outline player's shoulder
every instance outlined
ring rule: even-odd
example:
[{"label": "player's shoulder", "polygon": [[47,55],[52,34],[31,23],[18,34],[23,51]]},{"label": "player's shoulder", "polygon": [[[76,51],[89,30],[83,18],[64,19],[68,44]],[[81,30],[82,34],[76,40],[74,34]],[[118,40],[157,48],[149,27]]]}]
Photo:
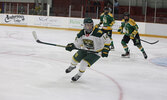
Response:
[{"label": "player's shoulder", "polygon": [[103,35],[103,31],[102,30],[98,28],[94,28],[93,31],[92,35],[96,37],[101,37]]},{"label": "player's shoulder", "polygon": [[105,14],[103,13],[99,16],[103,16]]},{"label": "player's shoulder", "polygon": [[84,29],[80,30],[81,31],[77,34],[77,38],[79,38],[83,36],[84,34]]},{"label": "player's shoulder", "polygon": [[134,20],[130,18],[129,17],[129,22],[128,22],[131,26],[135,26],[136,24]]},{"label": "player's shoulder", "polygon": [[123,20],[122,18],[121,22],[125,22],[124,18]]},{"label": "player's shoulder", "polygon": [[109,16],[112,17],[113,17],[112,13],[108,13]]},{"label": "player's shoulder", "polygon": [[121,21],[121,24],[125,24],[125,20],[123,18]]}]

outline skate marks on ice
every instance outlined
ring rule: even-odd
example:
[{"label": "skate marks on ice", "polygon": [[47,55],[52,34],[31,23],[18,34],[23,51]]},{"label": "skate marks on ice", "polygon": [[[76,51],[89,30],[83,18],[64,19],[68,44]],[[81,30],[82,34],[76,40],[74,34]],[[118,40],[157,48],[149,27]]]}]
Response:
[{"label": "skate marks on ice", "polygon": [[[21,88],[21,90],[14,93],[15,95],[20,94],[24,95],[25,94],[29,93],[33,94],[31,96],[34,94],[50,96],[53,98],[57,98],[58,97],[62,99],[60,100],[71,100],[77,98],[79,99],[81,95],[86,95],[88,96],[83,96],[81,100],[92,98],[93,99],[100,100],[105,97],[106,100],[111,100],[108,98],[111,98],[116,99],[119,91],[118,91],[117,87],[113,83],[109,81],[103,76],[88,70],[87,76],[86,73],[81,80],[74,83],[70,82],[71,78],[76,72],[77,70],[69,74],[65,74],[64,70],[66,66],[68,66],[67,62],[64,62],[59,60],[55,57],[56,58],[49,58],[35,55],[31,56],[17,55],[3,54],[3,58],[5,58],[1,61],[5,62],[10,61],[10,64],[3,64],[4,68],[6,68],[6,74],[4,73],[7,79],[13,79],[11,78],[17,79],[12,83],[17,87]],[[66,97],[62,96],[62,94],[66,94]],[[96,80],[101,80],[101,81],[97,83]],[[37,96],[33,96],[33,98],[38,98]],[[9,87],[9,90],[14,87],[10,86],[12,87]],[[22,97],[27,99],[27,96]],[[96,92],[98,91],[102,91],[100,93]],[[45,98],[47,97],[43,96],[41,97]],[[18,97],[12,97],[16,99]],[[22,91],[25,89],[27,91]],[[112,93],[114,95],[109,95]],[[10,59],[8,58],[10,55]],[[104,88],[104,84],[105,82],[105,86]],[[77,96],[75,95],[78,94]],[[66,98],[69,97],[68,99]]]}]

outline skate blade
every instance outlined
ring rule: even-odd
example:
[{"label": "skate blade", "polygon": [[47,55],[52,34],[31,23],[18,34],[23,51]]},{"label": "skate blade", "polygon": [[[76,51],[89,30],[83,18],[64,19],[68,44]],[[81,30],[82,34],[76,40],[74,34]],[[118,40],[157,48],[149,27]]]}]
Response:
[{"label": "skate blade", "polygon": [[115,51],[115,49],[110,49],[110,51]]},{"label": "skate blade", "polygon": [[130,56],[120,56],[123,58],[130,58]]}]

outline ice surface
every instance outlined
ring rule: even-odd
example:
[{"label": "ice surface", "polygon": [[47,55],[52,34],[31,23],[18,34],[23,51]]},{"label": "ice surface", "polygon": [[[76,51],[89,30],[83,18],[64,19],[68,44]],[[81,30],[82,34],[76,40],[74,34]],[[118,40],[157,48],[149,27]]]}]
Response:
[{"label": "ice surface", "polygon": [[122,35],[113,34],[113,38],[115,47],[115,51],[111,51],[108,58],[102,58],[92,66],[88,68],[82,77],[76,82],[71,82],[71,77],[77,73],[79,65],[74,71],[68,74],[65,73],[65,69],[70,65],[71,58],[76,51],[68,52],[64,48],[45,45],[43,44],[36,43],[32,35],[32,31],[36,31],[38,35],[38,38],[42,41],[64,45],[73,42],[78,31],[59,30],[43,29],[30,28],[16,27],[0,26],[0,93],[0,100],[166,100],[167,96],[167,67],[162,66],[154,64],[155,60],[166,64],[167,60],[160,60],[167,57],[167,39],[160,38],[140,37],[143,39],[152,42],[157,40],[161,40],[156,44],[152,45],[142,42],[143,47],[148,55],[148,59],[146,61],[142,54],[137,47],[136,48],[130,40],[129,46],[131,54],[131,58],[121,58],[120,54],[124,53],[121,43]]}]

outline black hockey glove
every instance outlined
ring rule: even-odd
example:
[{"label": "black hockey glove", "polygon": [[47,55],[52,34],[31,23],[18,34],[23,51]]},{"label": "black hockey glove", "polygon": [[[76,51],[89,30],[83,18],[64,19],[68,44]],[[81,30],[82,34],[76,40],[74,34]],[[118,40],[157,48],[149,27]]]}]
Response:
[{"label": "black hockey glove", "polygon": [[102,57],[108,57],[109,49],[110,51],[109,46],[104,46],[103,50],[102,51]]},{"label": "black hockey glove", "polygon": [[71,43],[67,44],[68,45],[64,48],[68,51],[71,51],[76,48],[74,44],[72,43]]}]

